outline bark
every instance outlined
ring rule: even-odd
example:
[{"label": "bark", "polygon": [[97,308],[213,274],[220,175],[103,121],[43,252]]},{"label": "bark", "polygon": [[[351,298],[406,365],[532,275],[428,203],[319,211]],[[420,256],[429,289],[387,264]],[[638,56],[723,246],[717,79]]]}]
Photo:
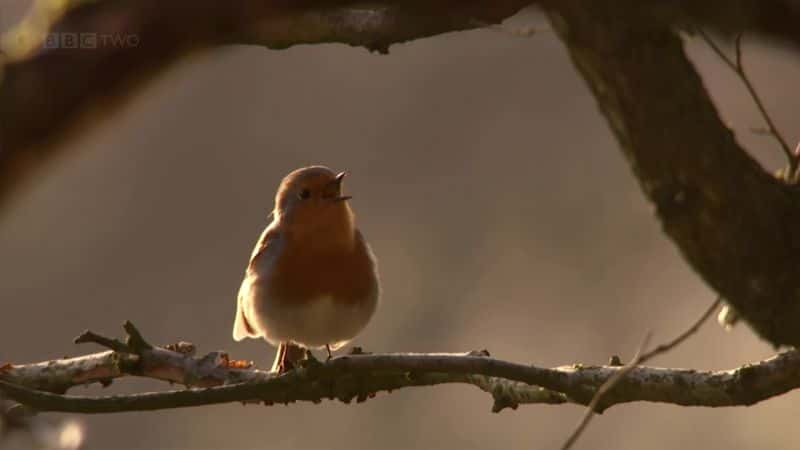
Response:
[{"label": "bark", "polygon": [[[518,12],[530,0],[464,0],[357,2],[335,1],[237,0],[222,2],[214,0],[104,0],[96,2],[73,0],[62,16],[40,18],[4,40],[9,60],[0,71],[0,204],[13,187],[61,148],[57,145],[67,132],[78,132],[110,114],[111,110],[137,91],[138,87],[182,55],[211,46],[233,44],[250,44],[280,49],[294,45],[340,42],[383,53],[392,44],[448,32],[482,27],[498,22]],[[63,37],[71,33],[96,32],[95,49],[59,48],[41,50],[42,40],[35,39],[36,33],[46,33],[48,29],[37,29],[34,23],[52,23],[51,32]]]},{"label": "bark", "polygon": [[775,345],[800,345],[800,249],[800,198],[796,187],[787,185],[762,169],[736,141],[732,132],[722,122],[697,72],[686,56],[682,38],[669,23],[653,19],[652,11],[637,2],[620,1],[612,4],[580,0],[551,2],[546,8],[551,23],[568,48],[573,61],[591,89],[646,195],[654,204],[665,233],[675,242],[688,262],[706,282],[736,308],[759,335]]},{"label": "bark", "polygon": [[[348,403],[354,399],[361,402],[381,392],[390,392],[403,388],[451,383],[471,384],[492,395],[494,412],[524,404],[589,404],[600,387],[618,372],[627,371],[602,398],[594,411],[601,412],[613,405],[636,401],[660,402],[686,406],[716,407],[750,405],[800,387],[800,353],[791,350],[766,360],[725,371],[702,371],[686,369],[612,365],[592,366],[578,364],[549,368],[494,359],[485,350],[456,354],[354,354],[337,357],[325,362],[309,360],[293,371],[278,375],[255,369],[251,363],[230,360],[225,353],[213,352],[200,358],[194,356],[194,346],[185,342],[165,347],[152,346],[146,343],[131,324],[126,324],[129,335],[139,336],[126,344],[86,332],[76,341],[97,343],[115,350],[66,359],[0,367],[0,393],[37,411],[57,411],[92,414],[166,409],[232,402],[290,403],[300,401],[320,402],[324,399],[336,399]],[[191,388],[173,391],[95,397],[63,395],[69,388],[99,382],[106,386],[113,380],[128,376],[146,377],[184,385]]]}]

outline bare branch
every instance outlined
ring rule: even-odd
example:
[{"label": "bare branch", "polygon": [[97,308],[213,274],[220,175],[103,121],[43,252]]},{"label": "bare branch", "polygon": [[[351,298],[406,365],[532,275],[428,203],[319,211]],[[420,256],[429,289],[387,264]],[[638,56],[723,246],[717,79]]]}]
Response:
[{"label": "bare branch", "polygon": [[[62,393],[71,387],[98,382],[108,386],[113,379],[131,375],[156,379],[191,387],[207,387],[269,379],[273,374],[252,368],[252,363],[244,364],[239,361],[231,361],[225,352],[212,352],[200,358],[194,358],[195,347],[190,343],[182,342],[161,347],[141,347],[135,353],[129,345],[118,340],[102,336],[87,330],[74,340],[79,343],[92,342],[108,348],[118,349],[118,352],[104,352],[73,358],[23,365],[4,365],[0,371],[0,380],[42,391]],[[535,386],[482,376],[444,377],[431,374],[414,380],[411,385],[429,385],[447,382],[455,382],[471,384],[492,395],[495,401],[493,409],[499,411],[507,407],[516,408],[519,404],[532,403],[558,404],[568,402],[566,396]],[[138,340],[146,342],[134,325],[127,321],[124,326],[129,335],[127,341]],[[483,356],[488,354],[480,352],[464,354],[470,356]],[[131,332],[139,337],[134,338]]]},{"label": "bare branch", "polygon": [[[604,383],[626,368],[618,366],[590,366],[576,365],[546,368],[494,359],[484,353],[440,354],[373,354],[340,356],[323,363],[311,359],[299,368],[279,376],[251,368],[239,368],[222,352],[213,352],[201,358],[193,357],[190,351],[184,352],[161,347],[153,347],[138,354],[119,353],[109,351],[80,357],[25,365],[5,365],[0,372],[0,390],[7,397],[37,410],[85,413],[105,413],[165,409],[223,403],[261,401],[267,404],[303,401],[320,402],[323,398],[364,401],[377,393],[415,386],[429,386],[447,383],[472,384],[494,397],[493,411],[522,404],[552,404],[573,403],[588,405]],[[635,366],[604,395],[595,410],[599,412],[613,405],[635,401],[663,402],[687,406],[726,406],[749,405],[800,387],[800,352],[790,351],[758,363],[720,372]],[[69,387],[104,381],[131,375],[158,379],[190,386],[186,390],[95,397],[62,395]]]},{"label": "bare branch", "polygon": [[697,332],[713,313],[723,302],[723,298],[718,296],[707,309],[689,328],[672,340],[666,343],[661,344],[655,348],[641,355],[638,359],[637,364],[642,364],[659,355],[669,351],[683,342]]},{"label": "bare branch", "polygon": [[767,134],[771,135],[778,143],[780,147],[787,159],[788,166],[786,180],[792,182],[796,181],[798,173],[798,167],[800,164],[800,155],[793,153],[786,140],[777,128],[771,116],[764,105],[762,100],[755,87],[745,71],[742,60],[742,52],[741,48],[742,34],[737,34],[734,40],[734,45],[735,59],[732,60],[714,41],[704,30],[698,28],[697,32],[709,46],[727,66],[731,68],[744,85],[749,94],[767,125]]},{"label": "bare branch", "polygon": [[722,297],[717,297],[707,310],[686,330],[669,342],[661,344],[652,350],[644,353],[651,337],[651,333],[647,332],[636,353],[629,363],[602,384],[595,394],[588,406],[584,415],[576,428],[562,447],[562,450],[567,450],[571,448],[586,428],[593,417],[595,412],[606,393],[612,390],[618,382],[637,366],[651,359],[672,349],[683,342],[698,331],[701,327],[719,306],[722,302]]},{"label": "bare branch", "polygon": [[142,336],[138,329],[129,321],[125,321],[123,325],[124,330],[127,332],[128,337],[125,344],[134,352],[139,354],[145,351],[150,350],[153,348]]},{"label": "bare branch", "polygon": [[578,425],[570,435],[561,448],[563,450],[569,450],[582,434],[589,424],[594,415],[601,399],[625,376],[640,364],[642,353],[648,344],[652,335],[649,331],[643,339],[634,356],[629,363],[624,366],[612,376],[607,379],[597,390],[587,408]]},{"label": "bare branch", "polygon": [[89,330],[86,330],[72,341],[76,344],[85,343],[96,343],[111,350],[119,352],[128,353],[132,352],[131,348],[127,344],[115,339],[110,339],[94,333]]}]

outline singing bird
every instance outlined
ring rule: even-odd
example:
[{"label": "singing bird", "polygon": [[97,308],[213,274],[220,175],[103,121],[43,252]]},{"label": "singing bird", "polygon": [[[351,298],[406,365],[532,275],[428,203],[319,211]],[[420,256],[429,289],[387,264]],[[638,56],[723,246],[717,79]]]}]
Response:
[{"label": "singing bird", "polygon": [[291,368],[305,353],[302,349],[326,348],[328,352],[339,349],[363,330],[375,312],[381,294],[375,256],[355,223],[355,217],[349,202],[350,196],[342,195],[342,182],[347,172],[336,173],[324,166],[312,166],[294,170],[283,179],[277,191],[271,222],[262,233],[251,255],[238,295],[237,309],[233,329],[233,338],[237,341],[247,338],[262,338],[279,348],[271,371],[282,372]]}]

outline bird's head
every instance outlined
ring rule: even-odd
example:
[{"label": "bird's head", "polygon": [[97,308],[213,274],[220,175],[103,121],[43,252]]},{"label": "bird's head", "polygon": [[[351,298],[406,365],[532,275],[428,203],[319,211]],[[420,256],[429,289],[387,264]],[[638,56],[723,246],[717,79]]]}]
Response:
[{"label": "bird's head", "polygon": [[341,235],[352,236],[354,215],[348,201],[351,197],[342,194],[342,185],[346,172],[336,173],[325,166],[312,166],[294,170],[284,178],[277,192],[275,200],[275,218],[280,221],[281,226],[294,234],[307,236],[315,241],[328,238],[335,239]]}]

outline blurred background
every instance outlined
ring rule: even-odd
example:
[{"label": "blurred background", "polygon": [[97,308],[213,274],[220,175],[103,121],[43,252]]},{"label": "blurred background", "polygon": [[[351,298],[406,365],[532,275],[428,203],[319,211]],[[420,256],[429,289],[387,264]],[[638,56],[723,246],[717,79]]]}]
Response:
[{"label": "blurred background", "polygon": [[[0,222],[0,361],[30,362],[98,351],[98,347],[73,345],[70,340],[85,328],[119,337],[123,320],[132,320],[154,344],[190,340],[202,352],[223,349],[268,368],[275,350],[256,340],[234,344],[231,333],[236,294],[249,253],[266,221],[279,180],[296,167],[319,163],[351,172],[344,189],[352,195],[359,224],[379,258],[384,294],[374,321],[354,343],[372,351],[463,351],[486,348],[498,358],[550,366],[575,363],[603,364],[615,353],[629,359],[647,330],[653,330],[656,342],[670,339],[698,318],[715,297],[663,234],[594,101],[545,19],[534,9],[511,19],[504,28],[456,33],[394,46],[388,57],[341,45],[300,46],[282,52],[238,45],[197,54],[172,67],[112,117],[97,117],[97,125],[66,144],[75,149],[47,166],[27,188],[18,192]],[[584,412],[579,406],[528,406],[491,414],[491,397],[470,386],[405,389],[354,406],[331,402],[270,407],[231,405],[153,412],[95,416],[47,415],[82,425],[85,449],[405,449],[558,448]],[[592,422],[577,449],[729,449],[798,448],[800,436],[792,432],[800,407],[796,392],[747,408],[708,409],[641,403],[616,406]],[[723,115],[740,140],[769,171],[782,167],[781,151],[771,139],[748,131],[764,125],[741,83],[701,41],[687,43]],[[788,52],[745,36],[744,64],[780,128],[795,143],[800,66]],[[690,341],[652,362],[656,365],[725,370],[770,356],[774,351],[742,325],[728,334],[711,321]],[[106,389],[74,389],[76,395],[169,388],[146,380],[125,379]],[[7,28],[22,16],[28,2],[0,0],[0,29]],[[543,31],[523,39],[507,29],[534,25]],[[19,441],[6,441],[6,449],[22,448]]]}]

